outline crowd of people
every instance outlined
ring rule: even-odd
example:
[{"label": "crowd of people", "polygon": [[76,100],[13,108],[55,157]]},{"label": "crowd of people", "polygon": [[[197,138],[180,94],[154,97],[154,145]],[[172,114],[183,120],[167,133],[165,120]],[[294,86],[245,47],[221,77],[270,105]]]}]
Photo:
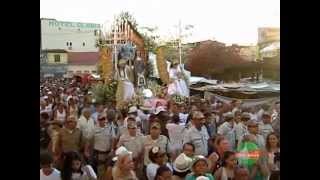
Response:
[{"label": "crowd of people", "polygon": [[[40,81],[40,180],[91,180],[95,179],[104,180],[206,180],[256,180],[279,179],[280,167],[280,101],[270,104],[251,107],[243,107],[241,101],[235,100],[229,103],[221,102],[214,98],[206,99],[190,96],[186,102],[175,102],[164,94],[158,94],[154,99],[155,103],[149,106],[141,105],[132,106],[125,109],[116,109],[114,101],[103,104],[96,103],[89,84],[83,84],[74,80],[61,78],[47,78]],[[239,160],[241,154],[247,153],[248,162],[252,158],[248,148],[250,143],[254,145],[257,155],[252,164],[248,163]]]}]

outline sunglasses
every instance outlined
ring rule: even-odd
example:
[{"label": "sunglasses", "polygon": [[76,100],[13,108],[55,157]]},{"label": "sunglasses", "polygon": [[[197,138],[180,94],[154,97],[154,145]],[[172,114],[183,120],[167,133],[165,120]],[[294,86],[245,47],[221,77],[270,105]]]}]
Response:
[{"label": "sunglasses", "polygon": [[104,116],[103,118],[99,118],[98,121],[102,121],[107,119],[105,118]]}]

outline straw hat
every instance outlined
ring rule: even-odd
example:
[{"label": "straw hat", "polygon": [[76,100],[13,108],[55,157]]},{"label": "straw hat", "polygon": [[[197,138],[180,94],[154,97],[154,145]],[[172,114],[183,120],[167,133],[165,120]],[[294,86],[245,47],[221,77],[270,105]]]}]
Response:
[{"label": "straw hat", "polygon": [[190,168],[192,163],[192,159],[184,154],[185,153],[183,153],[179,155],[176,159],[173,164],[173,168],[175,171],[183,173],[184,172],[186,172],[191,169]]}]

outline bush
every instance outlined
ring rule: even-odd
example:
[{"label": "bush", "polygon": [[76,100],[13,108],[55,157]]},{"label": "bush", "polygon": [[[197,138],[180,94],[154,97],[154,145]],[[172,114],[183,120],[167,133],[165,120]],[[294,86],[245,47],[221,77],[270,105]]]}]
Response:
[{"label": "bush", "polygon": [[116,99],[117,81],[111,81],[110,83],[106,84],[97,84],[94,86],[92,88],[93,95],[96,100],[96,103],[102,104],[106,104],[108,102],[114,102]]}]

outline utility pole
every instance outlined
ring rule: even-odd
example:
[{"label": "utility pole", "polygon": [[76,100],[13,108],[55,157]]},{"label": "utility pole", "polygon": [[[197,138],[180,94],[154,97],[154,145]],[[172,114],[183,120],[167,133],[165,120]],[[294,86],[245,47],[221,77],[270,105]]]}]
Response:
[{"label": "utility pole", "polygon": [[182,64],[182,50],[181,37],[182,39],[181,33],[182,29],[181,31],[181,20],[179,20],[179,28],[178,26],[179,30],[179,46],[178,44],[179,48],[179,62],[181,66]]}]

